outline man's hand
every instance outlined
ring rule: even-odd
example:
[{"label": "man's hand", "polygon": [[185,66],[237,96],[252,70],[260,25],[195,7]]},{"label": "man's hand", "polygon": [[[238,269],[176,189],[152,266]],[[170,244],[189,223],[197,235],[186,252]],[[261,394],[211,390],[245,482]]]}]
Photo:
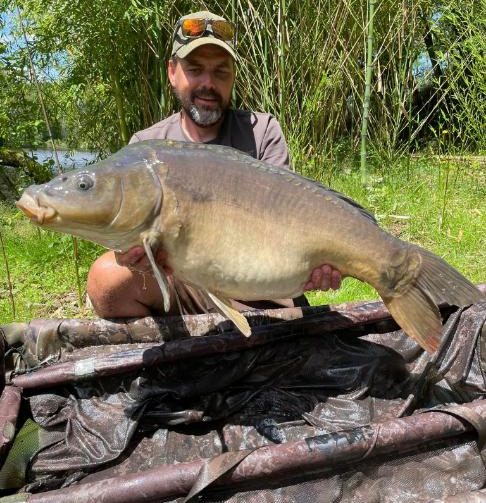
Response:
[{"label": "man's hand", "polygon": [[115,258],[118,265],[128,267],[139,266],[143,266],[147,264],[138,263],[145,257],[146,259],[145,251],[142,246],[136,246],[131,248],[125,252],[115,252]]},{"label": "man's hand", "polygon": [[325,291],[330,289],[335,290],[340,288],[342,280],[342,276],[339,271],[326,264],[316,268],[312,271],[310,279],[304,286],[304,291],[313,290],[320,290]]},{"label": "man's hand", "polygon": [[[115,252],[115,257],[117,264],[139,272],[149,272],[151,269],[151,265],[143,247],[144,246],[135,246],[124,252]],[[167,255],[165,251],[161,249],[155,255],[155,260],[160,267],[166,268],[166,261]]]}]

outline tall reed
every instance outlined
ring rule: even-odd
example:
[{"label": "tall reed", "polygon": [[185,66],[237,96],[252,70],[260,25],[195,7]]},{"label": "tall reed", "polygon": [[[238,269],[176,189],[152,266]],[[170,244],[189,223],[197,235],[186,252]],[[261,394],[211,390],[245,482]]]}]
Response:
[{"label": "tall reed", "polygon": [[2,251],[3,263],[4,261],[7,282],[9,298],[12,314],[12,318],[15,319],[16,315],[16,308],[15,299],[13,293],[13,286],[10,273],[10,270],[7,253],[5,247],[1,229],[0,230],[0,246]]},{"label": "tall reed", "polygon": [[[65,100],[63,111],[77,131],[104,150],[119,147],[121,138],[166,116],[178,108],[167,81],[166,64],[170,53],[172,30],[178,17],[192,11],[207,9],[233,19],[237,25],[239,62],[234,105],[273,112],[279,120],[291,146],[296,167],[309,173],[314,169],[322,169],[333,160],[356,152],[360,142],[365,83],[367,21],[366,2],[351,0],[338,2],[298,0],[251,0],[167,1],[154,4],[139,0],[122,3],[112,0],[90,0],[71,9],[68,0],[18,0],[35,31],[39,51],[57,51],[70,47],[65,85],[76,84],[76,100]],[[370,148],[382,157],[392,157],[425,148],[465,151],[484,151],[486,142],[484,84],[486,39],[485,2],[445,0],[439,4],[421,0],[384,0],[377,3],[374,19],[374,75],[370,83],[368,129]],[[103,24],[93,24],[90,17],[107,12],[109,16]]]},{"label": "tall reed", "polygon": [[373,39],[374,35],[373,31],[374,25],[375,0],[368,0],[367,31],[366,61],[365,82],[365,91],[363,103],[363,112],[361,132],[361,140],[360,165],[361,177],[364,184],[368,177],[367,168],[367,147],[368,125],[371,89],[371,81],[373,73]]}]

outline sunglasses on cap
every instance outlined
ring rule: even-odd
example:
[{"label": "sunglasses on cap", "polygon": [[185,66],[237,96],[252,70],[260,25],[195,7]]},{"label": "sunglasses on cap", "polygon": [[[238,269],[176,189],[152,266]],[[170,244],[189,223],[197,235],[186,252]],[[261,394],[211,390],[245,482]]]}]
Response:
[{"label": "sunglasses on cap", "polygon": [[[194,18],[196,19],[180,19],[175,28],[175,34],[180,27],[182,36],[189,39],[195,39],[203,36],[209,33],[226,42],[234,42],[236,31],[235,25],[229,21],[223,20],[206,19],[202,18],[200,19]],[[207,29],[210,25],[211,30]]]}]

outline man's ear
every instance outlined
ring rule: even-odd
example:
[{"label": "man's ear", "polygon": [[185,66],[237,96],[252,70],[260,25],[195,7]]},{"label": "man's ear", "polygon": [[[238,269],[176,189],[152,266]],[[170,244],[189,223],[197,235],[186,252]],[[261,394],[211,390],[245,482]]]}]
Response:
[{"label": "man's ear", "polygon": [[171,84],[174,88],[175,82],[175,72],[177,64],[178,64],[176,59],[174,58],[170,58],[168,62],[168,77]]}]

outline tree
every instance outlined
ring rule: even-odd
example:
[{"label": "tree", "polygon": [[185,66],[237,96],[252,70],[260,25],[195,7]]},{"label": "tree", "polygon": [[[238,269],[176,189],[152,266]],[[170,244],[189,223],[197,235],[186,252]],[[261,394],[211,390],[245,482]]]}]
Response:
[{"label": "tree", "polygon": [[[366,4],[357,0],[337,2],[290,0],[268,1],[214,0],[208,2],[129,0],[17,0],[52,122],[57,124],[64,139],[72,146],[84,145],[104,152],[113,151],[126,143],[132,133],[170,114],[176,107],[167,79],[166,63],[170,53],[172,30],[177,19],[188,12],[205,8],[234,20],[237,24],[239,61],[235,105],[251,109],[270,111],[278,117],[289,141],[297,168],[304,170],[313,162],[320,166],[343,151],[354,151],[359,143],[362,105],[365,88]],[[380,155],[395,155],[421,146],[431,136],[443,138],[442,131],[449,131],[465,148],[484,149],[484,60],[484,1],[468,0],[464,2],[425,0],[381,0],[376,4],[375,23],[374,76],[370,90],[369,133],[371,148]],[[9,73],[2,96],[7,108],[22,106],[23,137],[43,135],[35,98],[21,62],[25,55],[25,45],[10,50],[9,58],[17,57],[21,80]],[[421,78],[417,69],[432,54],[434,71]]]}]

